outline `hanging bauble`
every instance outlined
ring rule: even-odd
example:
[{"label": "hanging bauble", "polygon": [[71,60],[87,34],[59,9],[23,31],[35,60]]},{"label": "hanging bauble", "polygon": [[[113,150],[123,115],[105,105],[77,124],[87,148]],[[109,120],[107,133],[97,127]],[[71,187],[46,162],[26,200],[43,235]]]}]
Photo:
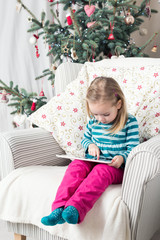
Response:
[{"label": "hanging bauble", "polygon": [[139,30],[139,34],[142,36],[144,36],[148,34],[148,30],[146,28],[142,28]]},{"label": "hanging bauble", "polygon": [[19,14],[22,8],[22,4],[19,2],[17,2],[16,6],[16,10]]},{"label": "hanging bauble", "polygon": [[88,17],[90,17],[95,11],[95,6],[93,5],[86,5],[85,4],[84,9]]},{"label": "hanging bauble", "polygon": [[147,3],[145,9],[146,13],[149,18],[151,17],[151,10],[150,3]]},{"label": "hanging bauble", "polygon": [[7,103],[9,100],[7,97],[8,92],[7,94],[6,90],[3,90],[2,92],[2,96],[0,100],[0,103]]},{"label": "hanging bauble", "polygon": [[72,48],[71,51],[71,56],[73,60],[78,60],[78,57],[75,50]]},{"label": "hanging bauble", "polygon": [[45,96],[43,89],[39,94],[39,96]]},{"label": "hanging bauble", "polygon": [[150,50],[153,52],[157,52],[157,45],[154,45],[152,49]]},{"label": "hanging bauble", "polygon": [[57,68],[55,64],[52,64],[50,67],[50,71],[55,72]]},{"label": "hanging bauble", "polygon": [[129,13],[131,12],[127,13],[127,16],[125,18],[125,22],[128,26],[129,25],[133,24],[135,20],[133,16]]},{"label": "hanging bauble", "polygon": [[96,22],[97,21],[92,21],[94,22],[88,22],[87,25],[88,28],[92,27]]},{"label": "hanging bauble", "polygon": [[114,40],[115,39],[113,33],[110,33],[108,39],[109,40]]},{"label": "hanging bauble", "polygon": [[35,37],[34,36],[30,37],[29,41],[30,43],[30,44],[34,45],[36,42],[37,41]]},{"label": "hanging bauble", "polygon": [[35,99],[34,98],[32,103],[31,110],[34,111],[35,111],[36,107],[36,104],[37,100]]},{"label": "hanging bauble", "polygon": [[48,2],[53,2],[55,0],[48,0]]},{"label": "hanging bauble", "polygon": [[71,14],[67,14],[66,16],[68,25],[72,25],[73,21],[72,23],[72,19],[70,15]]}]

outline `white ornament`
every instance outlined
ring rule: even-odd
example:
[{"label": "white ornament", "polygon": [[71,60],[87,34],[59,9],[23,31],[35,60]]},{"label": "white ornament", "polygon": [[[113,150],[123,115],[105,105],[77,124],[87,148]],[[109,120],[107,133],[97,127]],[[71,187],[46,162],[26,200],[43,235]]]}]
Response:
[{"label": "white ornament", "polygon": [[71,51],[71,56],[73,60],[78,60],[78,57],[75,50],[72,48]]},{"label": "white ornament", "polygon": [[29,40],[30,44],[32,44],[32,45],[36,43],[37,39],[33,36],[32,37],[31,36]]},{"label": "white ornament", "polygon": [[17,3],[16,6],[16,10],[19,14],[22,8],[22,4],[21,3]]},{"label": "white ornament", "polygon": [[148,34],[148,30],[146,28],[142,28],[139,30],[139,34],[142,36],[144,36]]}]

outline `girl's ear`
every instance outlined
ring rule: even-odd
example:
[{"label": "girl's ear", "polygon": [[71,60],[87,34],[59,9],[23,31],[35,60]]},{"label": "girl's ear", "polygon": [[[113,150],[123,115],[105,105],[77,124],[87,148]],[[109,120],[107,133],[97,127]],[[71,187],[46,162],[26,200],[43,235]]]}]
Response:
[{"label": "girl's ear", "polygon": [[118,100],[117,105],[117,109],[120,109],[122,105],[122,100],[120,100],[122,99]]}]

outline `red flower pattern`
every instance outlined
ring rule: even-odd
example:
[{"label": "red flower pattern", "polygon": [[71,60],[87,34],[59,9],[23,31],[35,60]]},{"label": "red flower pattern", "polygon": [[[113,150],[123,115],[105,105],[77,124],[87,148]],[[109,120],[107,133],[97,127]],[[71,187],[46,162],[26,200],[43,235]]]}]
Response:
[{"label": "red flower pattern", "polygon": [[139,90],[143,87],[141,85],[138,85],[137,89]]},{"label": "red flower pattern", "polygon": [[146,110],[147,106],[145,106],[144,105],[143,110]]},{"label": "red flower pattern", "polygon": [[79,126],[79,129],[80,131],[83,130],[83,126]]},{"label": "red flower pattern", "polygon": [[144,70],[146,68],[142,67],[141,66],[140,70]]},{"label": "red flower pattern", "polygon": [[79,82],[82,84],[84,84],[84,81],[82,80]]},{"label": "red flower pattern", "polygon": [[118,69],[114,68],[111,70],[115,72],[115,71]]},{"label": "red flower pattern", "polygon": [[62,110],[62,106],[58,106],[57,108],[58,110]]},{"label": "red flower pattern", "polygon": [[71,142],[67,142],[67,145],[70,146],[73,144]]},{"label": "red flower pattern", "polygon": [[46,117],[46,115],[44,114],[42,114],[42,118],[45,119]]},{"label": "red flower pattern", "polygon": [[157,77],[159,76],[158,71],[157,73],[153,73],[155,74],[152,76]]},{"label": "red flower pattern", "polygon": [[65,126],[67,124],[64,122],[65,121],[61,122],[61,126]]},{"label": "red flower pattern", "polygon": [[74,113],[78,112],[78,109],[77,108],[73,108]]}]

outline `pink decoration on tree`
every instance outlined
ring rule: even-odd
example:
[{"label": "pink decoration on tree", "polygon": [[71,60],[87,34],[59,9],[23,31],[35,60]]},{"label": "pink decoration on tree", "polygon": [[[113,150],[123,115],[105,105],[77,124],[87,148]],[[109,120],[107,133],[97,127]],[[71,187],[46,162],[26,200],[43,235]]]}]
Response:
[{"label": "pink decoration on tree", "polygon": [[85,12],[89,18],[95,11],[95,6],[93,5],[85,5],[84,8]]}]

